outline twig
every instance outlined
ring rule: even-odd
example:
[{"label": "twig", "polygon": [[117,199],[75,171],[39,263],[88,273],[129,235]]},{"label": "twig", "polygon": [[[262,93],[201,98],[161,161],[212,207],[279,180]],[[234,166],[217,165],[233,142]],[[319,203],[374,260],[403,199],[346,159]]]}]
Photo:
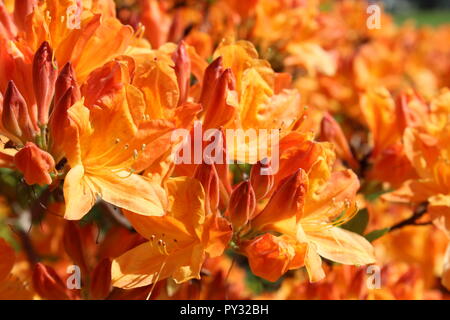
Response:
[{"label": "twig", "polygon": [[28,233],[22,230],[16,230],[16,234],[18,235],[20,239],[22,244],[22,248],[23,248],[26,254],[26,256],[31,267],[33,268],[35,264],[39,261],[39,258],[34,249]]},{"label": "twig", "polygon": [[416,209],[412,216],[392,226],[389,230],[389,232],[402,228],[405,226],[412,225],[425,225],[430,224],[430,222],[422,223],[418,223],[417,220],[421,218],[427,211],[428,204],[426,201],[425,203],[421,203]]}]

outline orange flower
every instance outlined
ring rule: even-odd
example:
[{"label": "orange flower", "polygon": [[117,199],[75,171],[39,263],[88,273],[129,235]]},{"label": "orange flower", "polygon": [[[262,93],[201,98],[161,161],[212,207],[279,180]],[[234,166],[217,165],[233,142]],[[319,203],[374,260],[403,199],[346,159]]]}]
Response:
[{"label": "orange flower", "polygon": [[[81,91],[85,99],[76,103],[67,111],[71,129],[64,144],[64,149],[71,169],[66,176],[64,184],[64,192],[66,203],[65,217],[69,219],[79,219],[87,213],[94,204],[98,196],[115,205],[145,215],[164,215],[163,211],[158,205],[163,189],[143,176],[136,174],[135,171],[145,169],[157,156],[149,155],[162,136],[168,136],[165,141],[169,141],[170,133],[176,125],[171,121],[149,120],[145,117],[146,104],[142,92],[130,84],[129,70],[125,62],[115,61],[106,65],[92,74]],[[157,150],[162,153],[170,146],[166,145],[164,150]]]},{"label": "orange flower", "polygon": [[[82,82],[87,78],[90,72],[125,52],[132,41],[133,33],[131,27],[122,25],[107,8],[115,8],[112,0],[93,1],[57,0],[40,1],[30,0],[15,1],[21,5],[16,5],[12,15],[16,24],[11,28],[16,30],[11,36],[10,33],[3,34],[0,48],[5,66],[0,73],[0,89],[4,92],[8,79],[13,80],[24,97],[30,108],[36,104],[42,105],[46,99],[42,96],[49,93],[39,90],[36,101],[33,96],[32,74],[38,75],[37,68],[32,72],[32,65],[33,53],[37,51],[43,42],[47,42],[53,49],[53,55],[56,61],[55,66],[63,67],[67,62],[71,62],[74,67],[78,80]],[[37,89],[46,82],[37,83]],[[100,46],[102,50],[98,50]]]},{"label": "orange flower", "polygon": [[[330,152],[324,144],[323,150],[316,160],[307,170],[299,169],[279,182],[277,188],[264,207],[250,223],[250,228],[240,234],[244,242],[242,250],[248,256],[253,273],[270,280],[274,281],[291,268],[296,268],[305,265],[311,282],[321,280],[325,275],[321,265],[321,257],[344,264],[362,265],[375,262],[373,249],[368,241],[361,236],[338,227],[341,224],[351,218],[356,211],[355,196],[359,186],[359,182],[355,174],[349,170],[331,172],[331,164],[326,155]],[[282,234],[282,237],[255,238],[249,241],[245,240],[253,235],[262,232],[276,232]],[[288,154],[281,152],[281,157],[296,157],[295,152],[290,148]],[[263,262],[265,258],[267,263],[276,263],[278,268],[265,268]],[[266,247],[273,249],[262,250],[258,253],[253,250]],[[303,146],[298,143],[303,140],[297,140],[300,151]],[[270,259],[278,256],[274,262]]]},{"label": "orange flower", "polygon": [[[230,238],[231,233],[229,225],[214,215],[206,216],[204,208],[205,195],[201,184],[196,180],[189,178],[174,178],[167,181],[168,197],[160,202],[160,208],[167,213],[162,217],[147,217],[136,215],[130,212],[126,212],[127,217],[139,233],[149,240],[129,251],[113,261],[112,268],[112,280],[114,286],[127,289],[145,286],[166,278],[171,277],[178,283],[195,278],[200,279],[200,270],[206,255],[217,256],[222,254]],[[224,242],[223,234],[227,235]]]},{"label": "orange flower", "polygon": [[[400,188],[389,194],[385,195],[385,199],[392,201],[407,202],[411,202],[415,204],[427,203],[427,210],[436,225],[444,230],[450,239],[450,160],[450,124],[448,120],[448,113],[450,109],[450,94],[448,90],[444,90],[440,95],[433,100],[430,106],[430,111],[426,119],[422,124],[415,127],[406,128],[403,138],[405,153],[417,173],[418,178],[405,181]],[[443,284],[448,286],[447,274],[448,272],[448,263],[446,263],[443,278]]]}]

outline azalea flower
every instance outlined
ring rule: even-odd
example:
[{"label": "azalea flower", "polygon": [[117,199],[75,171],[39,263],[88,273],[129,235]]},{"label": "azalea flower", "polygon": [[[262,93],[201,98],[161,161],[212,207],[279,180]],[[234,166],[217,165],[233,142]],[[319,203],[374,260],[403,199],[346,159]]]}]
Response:
[{"label": "azalea flower", "polygon": [[[160,216],[164,214],[163,209],[157,205],[163,195],[162,187],[137,173],[151,165],[154,160],[158,158],[157,153],[162,154],[170,147],[170,134],[177,124],[176,120],[150,119],[146,116],[147,107],[144,94],[130,82],[130,71],[126,61],[114,61],[93,73],[81,89],[83,98],[67,110],[67,122],[70,128],[65,128],[63,122],[61,129],[65,134],[62,144],[70,167],[64,182],[64,194],[66,202],[65,218],[70,219],[79,219],[89,211],[99,197],[117,206],[140,214]],[[191,114],[190,106],[176,110],[180,114]],[[165,148],[157,150],[157,145]]]},{"label": "azalea flower", "polygon": [[181,177],[170,179],[167,183],[167,197],[162,199],[159,204],[165,215],[161,217],[147,217],[136,215],[131,212],[126,212],[127,217],[139,233],[149,240],[127,252],[113,261],[112,268],[112,280],[114,286],[127,289],[145,286],[170,277],[177,283],[181,283],[191,279],[200,279],[200,270],[207,255],[213,257],[221,255],[227,246],[226,235],[232,235],[228,224],[221,218],[214,215],[206,215],[204,206],[205,194],[202,185],[196,179]]},{"label": "azalea flower", "polygon": [[[239,248],[249,259],[250,266],[255,274],[272,281],[276,280],[289,270],[305,266],[307,270],[311,281],[321,280],[325,275],[321,265],[321,257],[344,264],[362,265],[374,263],[375,259],[373,249],[369,242],[361,236],[338,227],[338,225],[350,219],[356,210],[355,196],[360,184],[356,176],[351,170],[330,171],[334,159],[327,156],[326,146],[322,146],[325,152],[319,155],[312,164],[308,164],[309,158],[303,160],[299,169],[288,175],[278,183],[272,195],[265,204],[249,223],[249,227],[239,234],[237,241],[241,243]],[[296,144],[283,150],[281,155],[294,159],[304,151],[300,136]]]}]

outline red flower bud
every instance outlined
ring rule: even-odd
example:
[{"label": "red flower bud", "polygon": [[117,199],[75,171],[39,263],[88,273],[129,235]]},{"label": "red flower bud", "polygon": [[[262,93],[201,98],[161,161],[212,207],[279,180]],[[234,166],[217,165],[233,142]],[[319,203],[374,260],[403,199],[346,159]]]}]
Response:
[{"label": "red flower bud", "polygon": [[50,141],[50,148],[51,152],[54,156],[56,161],[59,162],[64,155],[64,144],[65,144],[72,139],[69,136],[73,138],[76,133],[74,131],[70,126],[70,121],[68,115],[68,110],[75,102],[77,88],[70,87],[55,105],[52,112],[50,116],[48,128],[50,133],[51,140]]},{"label": "red flower bud", "polygon": [[273,174],[271,174],[269,161],[264,161],[262,162],[258,161],[252,168],[250,174],[250,180],[255,193],[256,201],[260,200],[269,194],[274,184],[274,178]]},{"label": "red flower bud", "polygon": [[252,219],[255,212],[256,207],[256,203],[255,196],[253,189],[249,181],[243,181],[235,187],[231,194],[230,199],[229,206],[227,214],[235,230],[237,230],[248,223],[248,221]]},{"label": "red flower bud", "polygon": [[[225,125],[233,119],[236,109],[229,98],[229,92],[235,89],[235,78],[231,69],[226,69],[221,74],[219,78],[214,82],[211,94],[207,95],[205,99],[200,101],[205,111],[204,126],[206,128],[217,128]],[[206,85],[204,80],[204,88],[211,86]]]},{"label": "red flower bud", "polygon": [[217,172],[214,164],[210,164],[203,163],[198,166],[194,175],[194,179],[195,178],[201,182],[205,191],[206,197],[206,202],[205,200],[207,214],[213,213],[217,212],[219,204],[219,180]]},{"label": "red flower bud", "polygon": [[14,157],[14,162],[17,169],[21,171],[27,184],[31,185],[35,184],[44,185],[52,183],[52,179],[49,172],[53,171],[55,167],[55,163],[53,157],[48,153],[38,148],[35,144],[31,142],[27,142],[24,148],[21,149]]},{"label": "red flower bud", "polygon": [[258,229],[262,229],[266,226],[295,216],[300,217],[302,213],[302,208],[308,185],[308,178],[304,170],[300,169],[282,180],[267,204],[260,214],[252,221],[252,228]]},{"label": "red flower bud", "polygon": [[34,57],[33,64],[33,85],[38,111],[38,121],[41,126],[47,124],[50,105],[55,91],[55,83],[58,71],[56,65],[56,61],[53,60],[53,53],[47,41],[46,41],[41,44]]},{"label": "red flower bud", "polygon": [[38,262],[35,266],[32,277],[33,285],[35,290],[42,298],[52,300],[68,300],[69,296],[66,287],[64,283],[58,275],[53,268],[44,265]]},{"label": "red flower bud", "polygon": [[325,113],[321,125],[321,137],[323,140],[332,142],[336,147],[336,152],[338,156],[347,161],[348,164],[353,168],[357,168],[358,164],[354,158],[349,145],[345,136],[340,126],[329,113]]},{"label": "red flower bud", "polygon": [[214,90],[218,80],[221,75],[223,71],[223,66],[222,57],[218,57],[205,69],[200,100],[199,100],[203,107],[203,111],[207,109],[207,106],[211,105],[214,94]]},{"label": "red flower bud", "polygon": [[18,90],[13,81],[9,81],[7,89],[4,96],[3,105],[2,120],[3,126],[9,135],[7,136],[16,142],[23,143],[26,141],[33,141],[36,133],[32,124],[30,116],[28,112],[27,104],[24,98]]},{"label": "red flower bud", "polygon": [[180,94],[178,105],[182,105],[187,101],[189,90],[190,84],[191,66],[191,62],[189,57],[187,53],[185,44],[182,40],[177,48],[177,50],[173,53],[172,58],[176,66],[174,67],[177,78]]},{"label": "red flower bud", "polygon": [[60,99],[67,93],[67,90],[71,90],[71,97],[70,101],[72,102],[71,105],[80,99],[81,97],[80,89],[76,79],[75,73],[72,66],[69,61],[63,68],[60,73],[56,81],[55,86],[55,94],[54,98],[55,106],[59,103]]}]

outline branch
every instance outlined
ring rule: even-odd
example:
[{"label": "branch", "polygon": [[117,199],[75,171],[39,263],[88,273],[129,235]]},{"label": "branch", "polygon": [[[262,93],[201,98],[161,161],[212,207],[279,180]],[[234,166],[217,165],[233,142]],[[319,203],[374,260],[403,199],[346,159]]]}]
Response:
[{"label": "branch", "polygon": [[399,222],[391,227],[390,226],[389,232],[391,232],[397,229],[399,229],[409,225],[426,225],[430,224],[430,222],[422,223],[418,223],[417,220],[419,220],[427,211],[428,204],[429,203],[425,202],[420,204],[419,205],[416,209],[411,217]]}]

